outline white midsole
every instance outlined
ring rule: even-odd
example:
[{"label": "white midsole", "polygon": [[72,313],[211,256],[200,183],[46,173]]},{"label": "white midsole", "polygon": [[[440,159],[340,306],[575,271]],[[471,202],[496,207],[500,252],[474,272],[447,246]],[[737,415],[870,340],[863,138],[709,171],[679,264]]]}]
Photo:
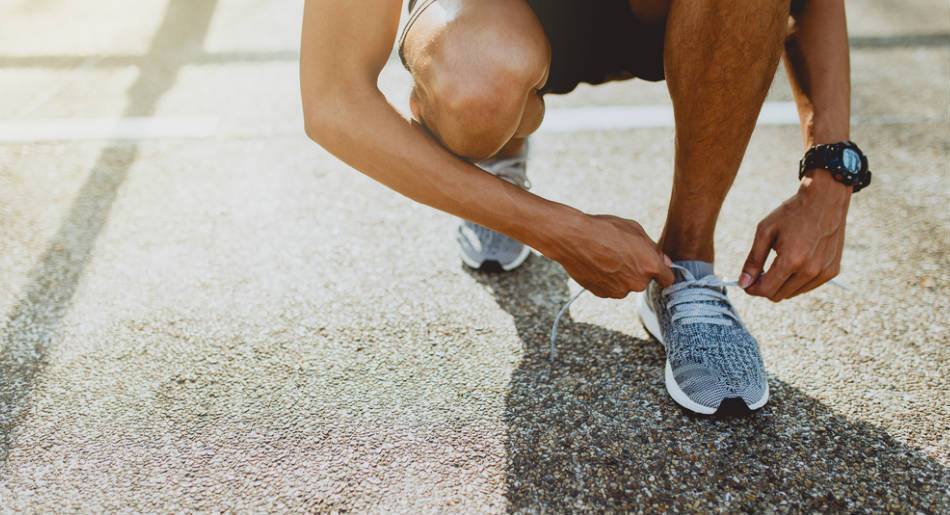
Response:
[{"label": "white midsole", "polygon": [[[666,359],[664,374],[664,380],[667,391],[674,401],[686,408],[697,413],[709,415],[714,414],[718,409],[701,405],[693,401],[680,389],[675,380],[670,363]],[[642,292],[638,310],[638,316],[645,329],[666,348],[656,314],[651,308],[646,297],[646,292]],[[747,407],[751,410],[758,409],[765,405],[769,397],[769,391],[767,383],[765,392],[761,400]]]},{"label": "white midsole", "polygon": [[667,359],[665,366],[664,378],[666,387],[669,394],[677,403],[686,408],[697,413],[708,415],[714,414],[719,408],[713,408],[699,404],[693,401],[680,389],[675,380],[671,366]]}]

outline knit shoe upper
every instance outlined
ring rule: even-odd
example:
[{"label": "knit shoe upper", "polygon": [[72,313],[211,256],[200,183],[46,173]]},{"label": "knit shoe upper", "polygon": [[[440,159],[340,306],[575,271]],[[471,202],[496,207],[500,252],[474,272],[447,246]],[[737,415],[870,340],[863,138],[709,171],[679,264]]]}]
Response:
[{"label": "knit shoe upper", "polygon": [[712,272],[712,264],[688,260],[674,265],[675,283],[664,290],[654,281],[648,286],[641,309],[641,319],[653,335],[664,344],[667,356],[666,373],[667,389],[678,403],[696,412],[714,414],[726,399],[742,400],[748,409],[758,409],[768,400],[768,386],[763,362],[757,342],[748,331],[729,301],[725,289],[729,284],[720,281]]}]

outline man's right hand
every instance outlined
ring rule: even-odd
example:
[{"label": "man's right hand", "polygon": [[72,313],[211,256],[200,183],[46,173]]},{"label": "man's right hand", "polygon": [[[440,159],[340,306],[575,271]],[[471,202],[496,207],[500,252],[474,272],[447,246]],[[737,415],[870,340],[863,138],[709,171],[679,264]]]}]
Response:
[{"label": "man's right hand", "polygon": [[608,215],[584,215],[584,221],[580,235],[574,235],[570,241],[561,242],[560,250],[553,258],[563,266],[569,275],[581,285],[599,297],[624,298],[632,291],[643,291],[651,280],[655,279],[663,287],[669,287],[674,281],[670,258],[660,251],[658,247],[649,237],[640,224],[635,221]]}]

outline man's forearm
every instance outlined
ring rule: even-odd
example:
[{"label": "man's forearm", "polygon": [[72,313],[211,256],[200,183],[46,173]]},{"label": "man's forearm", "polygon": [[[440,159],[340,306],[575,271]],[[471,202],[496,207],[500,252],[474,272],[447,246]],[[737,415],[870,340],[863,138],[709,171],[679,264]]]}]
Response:
[{"label": "man's forearm", "polygon": [[803,141],[806,148],[816,144],[840,142],[850,140],[850,64],[844,0],[811,0],[806,2],[801,12],[794,15],[790,35],[786,43],[785,60],[786,68],[801,120]]},{"label": "man's forearm", "polygon": [[440,146],[424,129],[402,117],[375,88],[351,89],[330,99],[322,99],[319,110],[308,115],[308,131],[313,139],[349,165],[409,198],[508,235],[549,255],[558,253],[558,236],[576,232],[583,218],[578,210],[536,196],[504,181],[454,156]]}]

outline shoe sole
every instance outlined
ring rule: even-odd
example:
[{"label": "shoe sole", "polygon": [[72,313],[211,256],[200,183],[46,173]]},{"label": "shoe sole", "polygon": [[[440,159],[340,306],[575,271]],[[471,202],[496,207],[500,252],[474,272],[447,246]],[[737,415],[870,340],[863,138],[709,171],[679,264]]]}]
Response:
[{"label": "shoe sole", "polygon": [[[665,362],[664,381],[668,393],[677,404],[693,412],[705,415],[715,415],[729,399],[724,399],[719,407],[713,408],[699,404],[689,398],[680,388],[676,382],[668,358]],[[646,293],[642,292],[638,309],[638,317],[645,330],[652,336],[666,349],[666,344],[662,337],[662,333],[656,314],[650,307],[646,299]],[[752,405],[746,405],[751,412],[764,406],[769,398],[769,391],[767,383],[765,392],[761,400]],[[744,404],[744,400],[738,399]]]},{"label": "shoe sole", "polygon": [[496,264],[503,272],[511,271],[523,264],[529,256],[532,250],[527,246],[523,246],[522,250],[516,258],[507,264],[502,264],[494,260],[476,261],[467,256],[463,253],[459,251],[459,255],[463,263],[470,268],[478,270],[481,270],[487,267],[491,264]]}]

